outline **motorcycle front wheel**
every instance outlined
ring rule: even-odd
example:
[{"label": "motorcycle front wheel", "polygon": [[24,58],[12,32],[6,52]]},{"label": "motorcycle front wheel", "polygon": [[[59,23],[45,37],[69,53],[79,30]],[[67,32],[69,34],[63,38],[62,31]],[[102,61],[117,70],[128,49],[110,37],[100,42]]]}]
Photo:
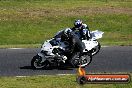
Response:
[{"label": "motorcycle front wheel", "polygon": [[45,60],[47,61],[42,62],[42,58],[38,58],[34,57],[33,58],[31,61],[31,65],[33,69],[37,69],[48,68],[50,65],[49,61]]}]

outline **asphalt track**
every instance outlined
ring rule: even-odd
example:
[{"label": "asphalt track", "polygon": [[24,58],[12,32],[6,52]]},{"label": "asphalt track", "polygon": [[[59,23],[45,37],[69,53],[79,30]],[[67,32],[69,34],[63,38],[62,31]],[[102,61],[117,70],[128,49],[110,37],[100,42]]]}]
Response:
[{"label": "asphalt track", "polygon": [[[42,70],[44,69],[38,70],[33,70],[30,65],[30,62],[33,56],[37,54],[39,52],[39,48],[35,48],[31,49],[0,49],[0,76],[24,76],[41,75],[48,75],[65,74],[76,74],[77,70],[76,68],[64,69],[55,69],[57,68],[50,70]],[[109,72],[107,73],[116,72],[132,72],[132,46],[115,46],[111,47],[102,47],[99,53],[93,57],[93,60],[91,64],[85,68],[87,73],[92,73]]]}]

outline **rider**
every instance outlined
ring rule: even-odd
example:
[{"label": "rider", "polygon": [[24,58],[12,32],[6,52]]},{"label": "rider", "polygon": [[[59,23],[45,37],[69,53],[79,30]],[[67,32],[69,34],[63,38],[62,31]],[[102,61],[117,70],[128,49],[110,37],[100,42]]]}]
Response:
[{"label": "rider", "polygon": [[70,54],[72,57],[73,55],[72,56],[73,52],[77,51],[81,53],[79,53],[79,58],[80,58],[83,52],[84,47],[81,40],[80,40],[76,34],[73,33],[75,32],[71,32],[73,31],[69,28],[68,28],[64,30],[62,35],[61,36],[61,41],[67,41],[69,44],[69,49],[68,49],[63,52]]},{"label": "rider", "polygon": [[89,40],[90,36],[90,31],[88,26],[81,21],[83,20],[75,20],[74,25],[74,27],[70,29],[73,31],[77,31],[78,29],[80,36],[81,41],[82,40],[86,40],[85,39]]}]

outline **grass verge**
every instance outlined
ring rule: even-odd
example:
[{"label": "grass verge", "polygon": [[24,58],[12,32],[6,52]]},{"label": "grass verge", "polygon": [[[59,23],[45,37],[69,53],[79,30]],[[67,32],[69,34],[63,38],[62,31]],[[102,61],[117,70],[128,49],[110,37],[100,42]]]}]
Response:
[{"label": "grass verge", "polygon": [[24,88],[22,87],[27,88],[131,88],[132,86],[132,82],[131,82],[127,84],[89,84],[81,85],[77,84],[76,79],[76,75],[66,75],[64,76],[60,75],[62,76],[54,75],[51,75],[47,76],[38,76],[22,77],[0,77],[0,87],[3,88]]}]

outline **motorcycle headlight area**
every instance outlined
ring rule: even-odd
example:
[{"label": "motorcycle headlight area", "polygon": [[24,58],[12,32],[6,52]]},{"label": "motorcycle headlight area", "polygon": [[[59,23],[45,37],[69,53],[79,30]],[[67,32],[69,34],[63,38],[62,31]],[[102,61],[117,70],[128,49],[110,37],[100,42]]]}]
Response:
[{"label": "motorcycle headlight area", "polygon": [[42,54],[46,54],[47,56],[48,52],[49,51],[46,51],[42,50],[41,52]]}]

